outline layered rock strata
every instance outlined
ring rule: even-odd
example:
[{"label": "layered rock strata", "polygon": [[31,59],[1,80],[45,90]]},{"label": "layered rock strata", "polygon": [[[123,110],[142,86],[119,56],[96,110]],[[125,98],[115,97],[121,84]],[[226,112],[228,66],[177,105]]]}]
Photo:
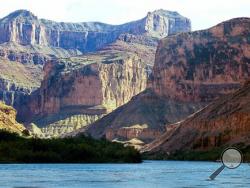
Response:
[{"label": "layered rock strata", "polygon": [[249,51],[250,47],[250,42],[249,38],[250,30],[250,18],[237,18],[222,23],[207,30],[198,31],[190,33],[184,33],[165,38],[160,42],[157,50],[153,76],[152,88],[157,95],[183,101],[205,101],[210,102],[216,98],[232,92],[239,88],[243,82],[250,77],[250,55]]},{"label": "layered rock strata", "polygon": [[76,49],[82,52],[95,51],[113,42],[123,33],[128,33],[138,35],[144,34],[160,38],[163,37],[180,32],[191,31],[191,25],[190,20],[182,16],[176,12],[162,10],[158,10],[153,12],[149,12],[145,18],[120,25],[110,25],[98,22],[67,23],[62,22],[61,23],[43,19],[39,19],[32,13],[26,10],[17,10],[0,20],[0,33],[2,33],[0,37],[0,43],[13,42],[23,45],[35,45],[59,47],[67,50],[72,49]]},{"label": "layered rock strata", "polygon": [[[127,102],[135,95],[145,89],[147,78],[147,73],[145,69],[145,63],[135,54],[128,52],[114,51],[101,51],[97,53],[66,59],[56,60],[46,64],[44,68],[45,74],[44,80],[42,82],[40,89],[32,93],[31,97],[28,97],[26,103],[19,111],[20,112],[18,117],[22,120],[27,122],[28,117],[32,117],[29,122],[34,121],[38,126],[43,127],[47,125],[60,125],[55,127],[63,128],[63,123],[56,122],[62,120],[68,121],[73,115],[80,115],[78,123],[70,120],[66,126],[70,127],[74,129],[85,126],[95,121],[102,116]],[[49,127],[43,130],[49,130]]]},{"label": "layered rock strata", "polygon": [[171,155],[177,152],[190,151],[207,151],[222,147],[226,147],[239,144],[238,145],[242,148],[249,146],[250,142],[249,136],[250,130],[250,82],[247,82],[244,87],[231,94],[230,94],[213,102],[205,108],[189,117],[180,123],[170,126],[172,129],[167,130],[161,137],[144,147],[142,151],[147,152],[152,155],[159,153],[163,154],[166,156]]}]

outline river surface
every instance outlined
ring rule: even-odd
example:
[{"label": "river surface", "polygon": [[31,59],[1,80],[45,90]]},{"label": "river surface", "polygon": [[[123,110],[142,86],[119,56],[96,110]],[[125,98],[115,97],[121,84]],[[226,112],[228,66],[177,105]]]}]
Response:
[{"label": "river surface", "polygon": [[179,188],[183,187],[187,188],[204,187],[225,187],[250,188],[250,166],[247,164],[243,164],[235,170],[225,169],[216,179],[212,181],[208,179],[209,175],[218,168],[220,167],[221,163],[209,162],[191,162],[169,161],[145,161],[140,164],[0,164],[0,187],[7,188],[82,188],[86,187],[101,188],[168,188]]}]

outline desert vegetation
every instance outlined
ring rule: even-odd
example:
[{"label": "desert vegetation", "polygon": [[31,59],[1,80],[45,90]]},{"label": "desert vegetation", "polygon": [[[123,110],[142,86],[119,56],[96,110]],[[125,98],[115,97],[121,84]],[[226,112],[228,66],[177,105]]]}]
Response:
[{"label": "desert vegetation", "polygon": [[22,137],[17,134],[1,130],[0,133],[0,162],[3,163],[137,163],[141,162],[141,158],[140,153],[131,147],[125,147],[121,144],[117,143],[113,143],[104,139],[100,140],[96,140],[92,138],[81,136],[69,138],[45,139]]}]

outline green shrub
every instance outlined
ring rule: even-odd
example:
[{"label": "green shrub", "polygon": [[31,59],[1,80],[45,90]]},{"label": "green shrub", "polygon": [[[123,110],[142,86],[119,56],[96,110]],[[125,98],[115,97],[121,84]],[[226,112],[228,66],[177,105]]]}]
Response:
[{"label": "green shrub", "polygon": [[107,162],[120,163],[126,162],[127,163],[136,163],[141,162],[141,157],[138,151],[131,147],[125,147],[121,144],[117,143],[113,143],[103,139],[101,140],[96,140],[92,138],[83,136],[72,138],[43,139],[33,138],[23,138],[16,134],[4,131],[0,131],[0,162],[11,163],[15,162],[16,163],[103,163]]}]

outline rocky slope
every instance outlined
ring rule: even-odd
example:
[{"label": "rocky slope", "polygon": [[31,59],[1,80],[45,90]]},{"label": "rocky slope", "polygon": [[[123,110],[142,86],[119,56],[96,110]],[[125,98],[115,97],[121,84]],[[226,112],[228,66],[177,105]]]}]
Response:
[{"label": "rocky slope", "polygon": [[[130,140],[132,138],[139,138],[146,143],[154,138],[158,137],[158,130],[164,130],[166,125],[179,121],[203,107],[210,102],[218,98],[236,90],[250,77],[250,56],[249,52],[250,46],[249,36],[250,32],[250,18],[236,18],[222,23],[207,30],[179,34],[167,37],[160,41],[157,50],[155,62],[152,77],[148,83],[147,90],[135,97],[127,104],[119,108],[88,127],[80,130],[98,138],[103,137],[110,139]],[[152,127],[157,128],[156,134],[151,132],[150,136],[143,136],[150,134],[146,131]]]},{"label": "rocky slope", "polygon": [[248,82],[243,87],[232,94],[227,95],[213,102],[205,108],[189,117],[180,123],[170,126],[172,128],[167,131],[159,138],[142,149],[152,155],[156,155],[160,153],[166,157],[175,153],[186,151],[206,151],[213,150],[219,147],[231,146],[237,144],[242,148],[250,145],[250,141],[249,137],[250,131],[250,82]]},{"label": "rocky slope", "polygon": [[147,90],[134,97],[126,104],[120,107],[89,126],[82,129],[77,132],[83,132],[96,138],[100,138],[104,137],[110,140],[126,141],[131,140],[135,138],[144,144],[152,141],[156,138],[160,136],[165,130],[165,125],[174,122],[178,121],[184,118],[204,105],[200,103],[199,104],[190,102],[178,102],[170,100],[157,96],[152,90]]},{"label": "rocky slope", "polygon": [[32,64],[27,64],[25,65],[15,61],[10,61],[0,57],[0,99],[4,101],[7,104],[13,106],[17,106],[21,103],[20,102],[25,95],[29,94],[40,85],[39,80],[40,82],[42,75],[39,73],[43,70],[41,66],[36,66]]},{"label": "rocky slope", "polygon": [[0,129],[3,129],[11,132],[15,132],[21,134],[25,129],[26,128],[22,125],[16,122],[16,112],[14,108],[6,105],[2,102],[0,100]]}]

